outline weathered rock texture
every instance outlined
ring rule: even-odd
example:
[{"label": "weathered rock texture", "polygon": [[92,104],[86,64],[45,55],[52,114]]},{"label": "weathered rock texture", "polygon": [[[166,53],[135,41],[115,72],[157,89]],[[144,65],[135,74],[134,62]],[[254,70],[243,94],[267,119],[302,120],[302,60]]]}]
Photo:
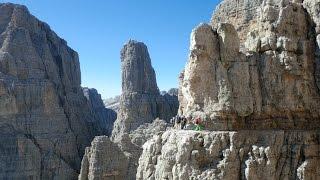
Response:
[{"label": "weathered rock texture", "polygon": [[67,46],[66,42],[55,34],[48,25],[38,20],[28,12],[26,7],[18,5],[0,3],[0,10],[0,155],[0,179],[74,179],[80,171],[80,163],[85,148],[91,141],[96,133],[92,127],[95,120],[90,113],[90,109],[84,96],[80,84],[81,80],[79,62],[77,53]]},{"label": "weathered rock texture", "polygon": [[314,31],[316,38],[316,46],[315,53],[316,59],[315,76],[317,85],[319,90],[320,90],[320,1],[318,0],[304,0],[303,3],[304,6],[307,11],[312,19],[313,26],[315,26],[315,30]]},{"label": "weathered rock texture", "polygon": [[83,88],[83,92],[85,97],[87,98],[88,106],[89,106],[94,119],[93,126],[94,132],[96,132],[96,135],[105,135],[110,136],[112,132],[114,121],[115,121],[117,117],[117,113],[113,110],[105,107],[100,94],[98,94],[97,90],[92,88]]},{"label": "weathered rock texture", "polygon": [[[142,145],[155,134],[165,131],[167,127],[167,123],[162,120],[154,120],[160,118],[166,120],[176,115],[178,110],[178,99],[173,89],[168,93],[161,95],[158,89],[154,70],[151,65],[151,62],[146,45],[140,42],[130,40],[124,47],[121,52],[122,72],[122,94],[120,98],[120,106],[117,119],[114,125],[111,139],[97,140],[93,141],[91,148],[87,150],[82,162],[81,173],[79,177],[80,180],[93,179],[126,179],[131,180],[135,179],[138,161],[142,151]],[[118,155],[122,158],[117,159],[114,155]],[[113,163],[107,161],[112,159]],[[107,149],[110,145],[111,149]],[[122,157],[126,157],[124,161]],[[117,153],[112,153],[117,150]]]},{"label": "weathered rock texture", "polygon": [[106,179],[121,180],[126,179],[126,172],[128,168],[128,159],[118,146],[114,143],[106,136],[97,136],[92,142],[90,147],[86,149],[85,154],[82,160],[81,169],[80,176],[79,174],[79,179],[83,180],[87,179],[92,180],[102,180]]},{"label": "weathered rock texture", "polygon": [[168,131],[161,135],[156,136],[143,145],[144,149],[139,161],[139,166],[137,174],[137,179],[142,180],[165,179],[171,180],[204,179],[202,180],[221,179],[225,180],[244,179],[254,180],[259,179],[309,179],[315,180],[320,178],[320,154],[319,150],[320,130],[307,132],[299,131],[239,131],[235,132],[231,131],[227,132],[218,131],[214,132],[176,131]]},{"label": "weathered rock texture", "polygon": [[115,143],[105,136],[100,136],[95,138],[92,143],[91,146],[86,149],[86,152],[82,160],[81,168],[81,172],[79,176],[79,180],[112,180],[135,179],[136,171],[138,164],[138,160],[142,152],[142,146],[147,140],[160,133],[165,131],[167,129],[167,125],[165,121],[156,119],[151,124],[147,123],[144,124],[129,134],[126,133],[122,135],[118,142]]},{"label": "weathered rock texture", "polygon": [[[280,1],[275,0],[259,1],[244,1],[226,0],[219,5],[212,19],[212,25],[202,24],[193,30],[190,43],[190,57],[185,69],[181,76],[179,99],[180,103],[179,114],[191,114],[195,116],[202,116],[208,129],[217,130],[246,129],[316,129],[320,128],[319,90],[316,83],[319,78],[319,59],[316,52],[317,51],[316,36],[317,10],[319,3],[305,1],[303,5],[300,1]],[[309,5],[309,13],[304,7]],[[240,53],[240,45],[242,50]]]},{"label": "weathered rock texture", "polygon": [[172,117],[177,114],[178,104],[176,96],[167,94],[165,96],[161,96],[157,86],[155,72],[151,65],[151,60],[146,45],[140,42],[130,40],[121,51],[122,75],[122,93],[120,101],[120,108],[117,119],[115,123],[112,135],[115,141],[125,133],[129,133],[145,123],[150,123],[157,118],[168,120]]},{"label": "weathered rock texture", "polygon": [[207,131],[203,132],[171,130],[159,135],[148,141],[144,145],[137,172],[136,179],[228,179],[320,179],[320,148],[319,69],[319,0],[255,0],[251,1],[243,0],[225,0],[217,8],[213,16],[211,25],[203,24],[194,29],[191,35],[189,60],[180,77],[179,99],[180,103],[179,113],[184,115],[201,116],[206,130],[233,130],[231,131]]}]

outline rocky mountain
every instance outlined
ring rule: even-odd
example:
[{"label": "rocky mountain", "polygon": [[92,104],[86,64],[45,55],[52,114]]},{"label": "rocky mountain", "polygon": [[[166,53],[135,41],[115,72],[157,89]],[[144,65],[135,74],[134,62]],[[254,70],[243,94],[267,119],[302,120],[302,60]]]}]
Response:
[{"label": "rocky mountain", "polygon": [[138,160],[142,152],[142,145],[154,135],[166,131],[168,124],[163,120],[167,120],[177,114],[179,104],[178,99],[173,90],[170,90],[171,94],[167,93],[161,95],[157,86],[155,72],[151,65],[151,60],[146,45],[140,42],[131,40],[121,49],[122,91],[120,99],[120,106],[117,119],[114,125],[111,140],[106,137],[96,137],[91,146],[86,149],[86,153],[82,161],[81,173],[79,176],[79,180],[96,179],[135,179],[138,164]]},{"label": "rocky mountain", "polygon": [[94,136],[101,133],[95,130],[96,120],[85,96],[80,85],[81,79],[78,54],[68,46],[66,42],[55,34],[46,23],[40,21],[30,14],[25,6],[1,2],[0,7],[0,155],[0,179],[75,179],[80,171],[80,166],[85,147],[89,145]]},{"label": "rocky mountain", "polygon": [[131,132],[138,128],[141,125],[145,123],[150,123],[157,118],[168,120],[172,117],[177,114],[178,102],[175,95],[161,96],[156,82],[156,78],[154,70],[151,65],[151,60],[146,45],[140,42],[130,40],[123,48],[121,51],[122,85],[122,92],[120,100],[120,108],[117,120],[116,120],[112,134],[112,138],[116,141],[117,138],[122,136],[122,134]]},{"label": "rocky mountain", "polygon": [[318,37],[320,0],[255,0],[251,1],[241,0],[224,0],[218,5],[212,18],[212,24],[201,24],[192,31],[190,43],[190,52],[189,59],[184,70],[180,76],[179,101],[179,114],[201,118],[207,131],[194,132],[196,131],[169,130],[154,137],[144,144],[137,172],[137,179],[270,179],[320,179],[320,144],[319,81],[319,48]]},{"label": "rocky mountain", "polygon": [[117,114],[114,110],[106,108],[101,98],[101,96],[97,91],[96,89],[92,88],[82,88],[83,90],[84,95],[87,99],[88,105],[90,107],[91,113],[93,116],[94,121],[93,124],[93,128],[96,133],[96,135],[105,135],[110,136],[112,132],[114,122],[117,118]]},{"label": "rocky mountain", "polygon": [[[317,48],[315,27],[312,19],[302,3],[297,2],[277,1],[267,0],[257,5],[247,2],[257,10],[255,14],[244,11],[238,13],[236,6],[232,10],[224,8],[231,8],[231,1],[224,1],[219,5],[213,18],[214,20],[212,25],[203,24],[195,28],[191,36],[189,61],[181,77],[180,113],[201,115],[207,123],[208,128],[217,130],[248,129],[319,129],[320,122],[319,91],[316,84],[318,71],[317,64],[319,60],[316,54]],[[248,31],[245,40],[243,35],[239,38],[238,33],[243,34]],[[242,21],[246,22],[247,26],[236,24]],[[228,13],[237,11],[237,16]],[[224,17],[220,12],[227,12]],[[244,46],[241,52],[239,46]]]}]

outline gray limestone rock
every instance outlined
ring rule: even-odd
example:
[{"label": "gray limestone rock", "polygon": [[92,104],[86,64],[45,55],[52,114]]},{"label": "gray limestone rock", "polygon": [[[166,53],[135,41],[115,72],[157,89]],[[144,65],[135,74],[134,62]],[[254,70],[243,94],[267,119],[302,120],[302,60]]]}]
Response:
[{"label": "gray limestone rock", "polygon": [[119,180],[126,179],[131,180],[135,179],[136,171],[138,164],[138,160],[142,152],[142,145],[153,136],[165,131],[167,128],[167,124],[164,120],[155,119],[152,124],[146,123],[142,125],[138,128],[129,134],[125,133],[119,138],[118,142],[111,141],[108,137],[104,136],[98,136],[92,141],[91,146],[86,149],[86,152],[82,160],[81,171],[79,176],[79,180],[112,180],[114,179]]},{"label": "gray limestone rock", "polygon": [[[142,145],[154,135],[162,132],[166,130],[168,125],[164,120],[168,120],[177,114],[179,104],[175,89],[169,92],[161,95],[158,89],[154,70],[151,65],[151,62],[146,45],[140,42],[130,40],[124,47],[121,52],[122,74],[122,94],[120,98],[120,104],[117,118],[112,133],[111,141],[105,140],[113,144],[112,149],[117,146],[117,155],[126,157],[126,160],[116,159],[113,153],[103,153],[101,160],[97,164],[95,159],[89,158],[85,156],[83,159],[79,180],[94,179],[120,179],[124,177],[129,180],[135,179],[136,172],[138,165],[138,160],[142,151]],[[93,146],[95,142],[93,142],[89,154],[99,154],[100,150],[96,150]],[[102,176],[103,173],[110,174],[110,168],[119,174],[112,176]],[[99,173],[90,175],[90,171],[102,168],[103,170]],[[109,152],[108,146],[101,145],[105,148],[105,152]],[[102,162],[110,159],[115,163]],[[123,172],[123,167],[127,168]],[[160,120],[156,118],[165,119]],[[98,142],[103,144],[105,142]]]},{"label": "gray limestone rock", "polygon": [[140,157],[136,178],[140,180],[163,179],[227,179],[320,179],[320,157],[319,153],[320,143],[320,126],[319,93],[317,86],[319,72],[317,32],[315,24],[317,24],[318,1],[284,0],[224,0],[217,8],[212,19],[212,26],[203,23],[194,29],[191,35],[189,61],[180,76],[179,101],[179,114],[202,118],[202,123],[207,131],[169,130],[152,138],[143,145],[143,151]]},{"label": "gray limestone rock", "polygon": [[96,136],[92,142],[90,147],[86,148],[85,154],[82,160],[81,167],[81,171],[78,179],[85,180],[105,180],[109,179],[116,180],[120,180],[127,179],[126,174],[128,162],[128,158],[127,157],[116,144],[111,141],[107,136]]},{"label": "gray limestone rock", "polygon": [[105,135],[110,136],[112,132],[114,121],[115,121],[117,117],[117,113],[113,110],[105,107],[100,94],[98,94],[97,90],[92,88],[83,88],[83,92],[88,101],[87,101],[89,108],[90,106],[91,113],[94,116],[93,121],[94,119],[93,126],[94,130],[96,133],[96,135]]},{"label": "gray limestone rock", "polygon": [[164,179],[173,180],[202,179],[206,180],[213,179],[221,179],[225,180],[244,179],[252,180],[257,179],[320,179],[320,168],[319,164],[320,160],[319,150],[320,146],[319,142],[320,136],[319,130],[313,131],[273,131],[275,130],[267,131],[217,131],[209,132],[183,131],[171,130],[159,135],[155,136],[144,144],[143,148],[143,152],[139,160],[139,165],[136,176],[138,180],[145,180]]},{"label": "gray limestone rock", "polygon": [[[180,104],[179,113],[184,115],[201,116],[207,128],[211,130],[256,129],[319,129],[320,119],[320,97],[317,82],[319,86],[319,64],[317,39],[315,27],[311,22],[316,10],[317,3],[294,1],[267,0],[259,1],[245,1],[225,0],[218,6],[212,19],[212,26],[203,24],[194,29],[191,35],[189,60],[180,78],[180,90],[179,98]],[[309,7],[307,12],[304,6]]]},{"label": "gray limestone rock", "polygon": [[136,129],[141,125],[145,123],[150,123],[157,118],[167,120],[176,115],[178,106],[177,99],[174,95],[161,95],[157,86],[155,73],[153,68],[151,65],[151,60],[146,45],[140,42],[130,40],[123,48],[121,51],[122,89],[122,94],[120,100],[120,107],[117,120],[116,120],[112,134],[113,140],[117,141],[117,138]]},{"label": "gray limestone rock", "polygon": [[66,42],[55,34],[48,25],[40,21],[30,14],[25,6],[6,3],[0,3],[0,155],[0,179],[75,179],[80,170],[80,163],[86,147],[96,134],[92,123],[95,121],[80,86],[81,80],[78,54],[68,46]]}]

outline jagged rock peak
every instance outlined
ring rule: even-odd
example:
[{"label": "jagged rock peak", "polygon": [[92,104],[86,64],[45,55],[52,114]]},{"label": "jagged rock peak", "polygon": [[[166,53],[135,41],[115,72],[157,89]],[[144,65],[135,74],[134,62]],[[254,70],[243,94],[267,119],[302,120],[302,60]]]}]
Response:
[{"label": "jagged rock peak", "polygon": [[[177,114],[178,104],[178,100],[175,94],[175,90],[171,90],[169,94],[160,95],[156,82],[155,73],[151,65],[151,62],[146,45],[140,42],[130,40],[121,51],[122,73],[122,93],[120,99],[120,105],[116,122],[115,120],[110,143],[109,140],[93,142],[90,152],[86,151],[86,156],[83,158],[80,179],[86,179],[91,176],[90,173],[103,166],[103,170],[92,175],[93,179],[99,177],[104,174],[108,174],[115,179],[122,179],[135,180],[138,159],[142,151],[142,145],[155,134],[159,133],[166,130],[167,124],[164,120],[168,120]],[[103,150],[95,148],[96,144],[101,144],[103,149],[108,147],[102,144],[111,143],[117,146],[117,149],[112,145],[109,146],[116,151],[119,156],[124,156],[127,160],[118,159],[114,157],[114,153],[103,153],[110,150]],[[102,161],[92,158],[94,154],[101,154]],[[113,163],[106,162],[111,159]],[[163,120],[155,120],[157,117]]]},{"label": "jagged rock peak", "polygon": [[135,92],[139,93],[152,94],[159,95],[159,90],[157,86],[155,73],[153,68],[151,64],[151,60],[148,51],[147,47],[144,43],[133,40],[130,40],[126,43],[121,51],[121,60],[122,64],[121,68],[122,72],[122,93],[131,93]]},{"label": "jagged rock peak", "polygon": [[148,51],[147,47],[144,43],[132,40],[129,40],[129,42],[125,44],[121,52],[121,60],[122,64],[121,68],[122,72],[122,92],[120,102],[119,115],[115,123],[112,137],[118,137],[125,133],[129,133],[145,123],[150,123],[157,118],[168,120],[177,113],[177,97],[168,95],[163,96],[161,95],[157,86],[155,72],[151,64],[151,60]]}]

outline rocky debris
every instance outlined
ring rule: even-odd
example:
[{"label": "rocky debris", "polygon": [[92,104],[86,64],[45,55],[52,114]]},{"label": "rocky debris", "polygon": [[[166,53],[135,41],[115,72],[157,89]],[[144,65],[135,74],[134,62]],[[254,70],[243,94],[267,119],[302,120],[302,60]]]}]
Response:
[{"label": "rocky debris", "polygon": [[164,132],[168,127],[168,125],[164,120],[156,119],[151,123],[146,123],[140,126],[130,134],[129,135],[130,138],[132,143],[140,147],[142,147],[144,143],[155,135],[159,133]]},{"label": "rocky debris", "polygon": [[143,145],[143,152],[139,160],[139,166],[137,172],[137,179],[141,180],[162,179],[223,179],[227,180],[236,179],[320,179],[320,167],[318,164],[320,160],[319,148],[320,131],[252,131],[231,131],[227,132],[219,131],[210,132],[180,131],[172,130],[154,137]]},{"label": "rocky debris", "polygon": [[85,148],[91,141],[96,133],[92,127],[94,120],[80,86],[81,80],[78,54],[68,46],[66,42],[55,34],[48,25],[40,21],[30,14],[25,6],[6,3],[0,3],[0,155],[0,179],[75,179],[80,171],[80,164]]},{"label": "rocky debris", "polygon": [[[318,129],[320,124],[319,93],[315,82],[319,82],[318,61],[316,54],[316,26],[312,25],[310,16],[314,17],[314,13],[309,15],[300,1],[282,1],[278,0],[248,1],[225,0],[218,6],[212,19],[212,25],[202,24],[193,30],[191,35],[189,60],[180,77],[179,99],[180,103],[179,113],[184,115],[201,116],[207,128],[213,130],[260,129]],[[318,12],[313,10],[309,12]]]},{"label": "rocky debris", "polygon": [[112,132],[113,124],[117,117],[117,113],[114,110],[106,108],[105,107],[100,94],[98,94],[97,90],[92,88],[83,88],[83,92],[88,101],[87,102],[92,114],[93,114],[94,118],[93,118],[95,122],[92,123],[94,131],[95,131],[97,135],[105,135],[110,136]]},{"label": "rocky debris", "polygon": [[112,141],[106,136],[98,136],[92,141],[91,146],[87,148],[84,158],[82,160],[81,168],[81,172],[79,176],[79,180],[109,179],[135,179],[135,175],[138,164],[137,163],[142,151],[142,146],[147,140],[160,133],[165,131],[167,128],[166,122],[162,120],[157,119],[150,123],[146,123],[142,125],[138,128],[129,134],[126,133],[121,136],[119,141],[116,143]]},{"label": "rocky debris", "polygon": [[130,40],[123,48],[121,51],[122,75],[122,94],[120,100],[120,107],[117,120],[116,120],[112,134],[113,140],[117,141],[117,138],[136,129],[141,125],[145,123],[150,123],[157,118],[163,119],[168,121],[170,118],[177,114],[178,104],[177,97],[169,95],[161,96],[157,86],[155,73],[153,68],[151,65],[151,60],[146,45],[141,42]]}]

